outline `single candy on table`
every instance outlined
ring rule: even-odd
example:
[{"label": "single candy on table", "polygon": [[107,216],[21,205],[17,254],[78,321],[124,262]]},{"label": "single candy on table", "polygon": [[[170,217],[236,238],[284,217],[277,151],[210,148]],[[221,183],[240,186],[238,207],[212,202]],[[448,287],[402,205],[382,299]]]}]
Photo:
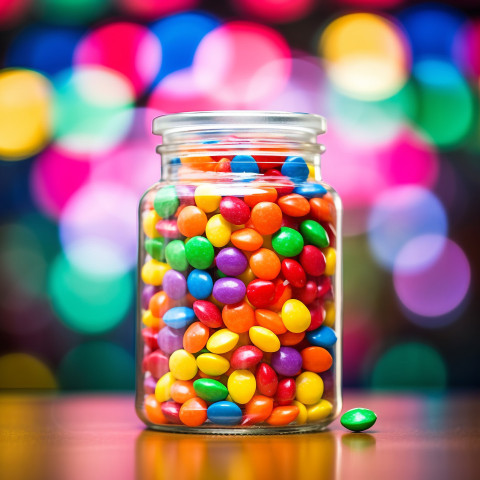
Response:
[{"label": "single candy on table", "polygon": [[377,415],[372,411],[368,409],[364,408],[354,408],[344,413],[341,417],[340,421],[343,426],[348,429],[355,432],[360,432],[368,429],[372,427],[375,423],[377,419]]}]

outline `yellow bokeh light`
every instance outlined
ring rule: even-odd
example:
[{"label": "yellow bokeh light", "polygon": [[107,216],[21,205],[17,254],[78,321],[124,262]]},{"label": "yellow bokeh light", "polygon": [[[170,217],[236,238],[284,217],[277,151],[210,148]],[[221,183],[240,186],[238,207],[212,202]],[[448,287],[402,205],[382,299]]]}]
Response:
[{"label": "yellow bokeh light", "polygon": [[8,160],[19,160],[30,156],[42,149],[49,139],[51,128],[51,89],[49,81],[40,74],[29,70],[17,69],[0,70],[0,158]]},{"label": "yellow bokeh light", "polygon": [[394,95],[406,82],[408,75],[409,56],[408,44],[402,32],[395,24],[380,16],[367,13],[356,13],[343,16],[330,23],[321,35],[319,47],[320,53],[325,60],[328,76],[338,90],[351,97],[363,100],[372,101],[384,99]]},{"label": "yellow bokeh light", "polygon": [[39,360],[30,355],[22,353],[12,353],[0,357],[0,389],[57,389],[57,383],[53,374],[47,366]]}]

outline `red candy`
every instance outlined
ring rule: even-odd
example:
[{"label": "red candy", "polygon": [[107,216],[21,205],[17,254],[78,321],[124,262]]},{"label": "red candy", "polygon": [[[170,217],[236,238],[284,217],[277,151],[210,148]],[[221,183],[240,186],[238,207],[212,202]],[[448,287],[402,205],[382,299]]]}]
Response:
[{"label": "red candy", "polygon": [[294,400],[296,392],[296,388],[295,379],[291,378],[286,378],[281,380],[278,384],[277,390],[275,396],[275,401],[280,405],[288,405]]},{"label": "red candy", "polygon": [[312,303],[316,299],[317,295],[317,285],[315,281],[309,280],[303,288],[299,289],[295,288],[293,294],[296,299],[300,300],[303,304],[308,305]]},{"label": "red candy", "polygon": [[158,349],[143,358],[142,364],[142,368],[143,372],[149,371],[153,377],[157,379],[161,377],[169,371],[169,358],[163,353]]},{"label": "red candy", "polygon": [[220,203],[220,212],[223,217],[229,222],[235,225],[240,225],[244,224],[249,220],[250,216],[250,209],[246,203],[242,200],[236,197],[229,196],[223,198]]},{"label": "red candy", "polygon": [[216,305],[211,302],[202,300],[198,300],[193,303],[193,309],[195,314],[200,321],[205,325],[210,328],[218,328],[223,326],[223,322],[221,313],[219,309]]},{"label": "red candy", "polygon": [[278,378],[276,373],[271,366],[265,363],[258,364],[256,371],[256,383],[257,389],[261,394],[266,396],[273,397],[277,391],[278,383]]},{"label": "red candy", "polygon": [[262,360],[263,356],[263,352],[257,347],[252,345],[247,345],[239,347],[235,350],[230,360],[230,364],[232,368],[236,370],[247,369],[251,368],[258,364]]},{"label": "red candy", "polygon": [[312,245],[305,245],[302,251],[299,256],[300,262],[307,274],[314,276],[320,276],[325,272],[326,262],[325,256],[322,251],[318,248]]},{"label": "red candy", "polygon": [[292,285],[294,287],[301,288],[305,286],[307,281],[306,275],[304,270],[300,264],[297,261],[290,258],[287,258],[282,261],[281,269],[284,276]]},{"label": "red candy", "polygon": [[256,279],[249,283],[247,287],[246,294],[249,301],[254,307],[259,308],[265,308],[272,304],[274,300],[275,296],[275,285],[272,281],[266,280]]},{"label": "red candy", "polygon": [[155,350],[158,349],[158,333],[159,333],[158,329],[156,329],[149,327],[147,327],[142,329],[142,335],[145,345],[148,346],[151,350]]},{"label": "red candy", "polygon": [[308,306],[311,316],[311,323],[307,330],[307,331],[311,331],[316,329],[321,326],[321,325],[325,319],[326,312],[321,301],[316,300]]},{"label": "red candy", "polygon": [[176,239],[181,238],[181,234],[178,228],[177,220],[172,219],[170,220],[161,220],[157,223],[155,228],[163,237],[172,239]]},{"label": "red candy", "polygon": [[326,295],[331,292],[332,285],[330,277],[326,276],[321,276],[317,281],[317,297],[320,298],[324,297]]},{"label": "red candy", "polygon": [[161,411],[168,422],[174,424],[181,424],[180,415],[180,409],[182,406],[182,404],[172,401],[167,401],[162,403],[161,407]]}]

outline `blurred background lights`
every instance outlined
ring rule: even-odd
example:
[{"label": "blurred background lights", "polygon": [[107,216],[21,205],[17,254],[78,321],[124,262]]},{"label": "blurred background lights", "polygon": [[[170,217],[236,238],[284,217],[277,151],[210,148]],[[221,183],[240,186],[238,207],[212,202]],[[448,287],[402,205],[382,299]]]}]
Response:
[{"label": "blurred background lights", "polygon": [[49,81],[39,73],[30,70],[13,69],[0,71],[0,158],[11,160],[18,160],[33,155],[43,148],[49,139],[51,131],[51,87]]},{"label": "blurred background lights", "polygon": [[130,83],[120,74],[112,70],[96,66],[84,66],[63,72],[55,77],[55,130],[56,146],[67,154],[79,157],[84,157],[111,149],[119,143],[129,130],[133,116],[131,108],[133,100],[133,93]]},{"label": "blurred background lights", "polygon": [[30,6],[31,6],[32,0],[0,0],[0,28],[7,28],[21,20],[23,16],[27,13]]},{"label": "blurred background lights", "polygon": [[445,363],[440,354],[432,347],[423,343],[413,341],[409,341],[395,345],[382,354],[374,366],[372,376],[372,385],[375,389],[384,390],[442,390],[446,387],[447,379],[447,371]]},{"label": "blurred background lights", "polygon": [[227,103],[234,108],[246,108],[253,107],[256,101],[274,98],[282,89],[287,82],[290,71],[289,62],[274,62],[280,60],[289,59],[291,55],[288,45],[282,36],[274,30],[267,27],[251,23],[237,21],[228,23],[215,29],[206,35],[201,42],[196,52],[193,67],[196,82],[202,90],[208,92],[217,99]]},{"label": "blurred background lights", "polygon": [[52,23],[68,25],[75,25],[84,24],[96,19],[108,11],[112,0],[35,0],[35,6],[40,15]]},{"label": "blurred background lights", "polygon": [[480,20],[473,20],[463,24],[461,29],[457,35],[454,44],[454,57],[457,64],[459,64],[463,71],[477,79],[480,79]]},{"label": "blurred background lights", "polygon": [[[394,284],[397,295],[403,305],[415,314],[430,317],[445,315],[458,307],[465,297],[469,289],[471,276],[469,262],[461,248],[453,240],[440,238],[436,235],[424,235],[412,240],[399,252],[394,271]],[[424,262],[424,257],[430,255],[432,249],[436,254],[434,260],[429,262],[420,269],[402,269],[401,265],[415,266],[416,262]]]},{"label": "blurred background lights", "polygon": [[161,47],[158,38],[144,26],[126,22],[115,22],[100,27],[87,34],[78,45],[75,54],[75,63],[79,65],[99,65],[117,71],[130,81],[137,95],[141,94],[152,82],[158,74],[161,63]]},{"label": "blurred background lights", "polygon": [[129,13],[143,19],[155,19],[165,15],[181,11],[195,8],[199,3],[200,0],[115,0],[119,7],[127,13]]},{"label": "blurred background lights", "polygon": [[154,82],[156,85],[162,78],[175,71],[190,67],[193,62],[195,52],[200,42],[204,36],[212,30],[220,25],[220,21],[208,14],[201,12],[185,12],[164,18],[151,25],[150,29],[159,39],[162,49],[162,60],[161,67]]},{"label": "blurred background lights", "polygon": [[315,0],[298,0],[294,1],[290,0],[231,0],[240,12],[254,16],[261,20],[278,23],[291,22],[304,17],[315,7]]},{"label": "blurred background lights", "polygon": [[64,324],[75,331],[86,334],[97,334],[105,332],[117,326],[124,317],[131,305],[133,293],[133,282],[131,277],[127,274],[117,276],[111,275],[101,275],[83,270],[69,262],[65,256],[60,254],[51,266],[49,274],[49,293],[54,309]]},{"label": "blurred background lights", "polygon": [[419,126],[432,140],[436,144],[441,147],[450,147],[455,146],[465,137],[472,125],[474,112],[473,97],[467,82],[457,69],[452,64],[439,60],[424,60],[415,64],[413,68],[413,76],[416,81],[418,94],[418,107],[414,120]]},{"label": "blurred background lights", "polygon": [[0,389],[46,389],[51,390],[57,388],[57,382],[52,372],[42,361],[30,355],[23,353],[13,353],[0,356]]},{"label": "blurred background lights", "polygon": [[[5,62],[7,66],[28,68],[36,70],[49,75],[52,75],[72,66],[74,50],[78,42],[83,34],[83,30],[75,28],[45,26],[37,24],[26,28],[19,33],[13,40],[7,51],[6,60]],[[51,52],[55,52],[54,56]]]},{"label": "blurred background lights", "polygon": [[134,359],[126,350],[117,345],[102,341],[95,341],[79,345],[70,351],[62,360],[57,373],[61,387],[66,390],[131,390],[134,385]]},{"label": "blurred background lights", "polygon": [[355,13],[342,16],[330,23],[321,35],[319,48],[326,62],[327,73],[334,86],[344,93],[355,98],[367,100],[377,100],[386,98],[396,93],[405,83],[408,75],[409,59],[408,45],[400,29],[393,23],[385,18],[378,15],[363,13]]},{"label": "blurred background lights", "polygon": [[[445,235],[448,227],[446,213],[442,205],[435,195],[422,187],[407,185],[390,190],[379,196],[371,211],[368,222],[368,235],[371,251],[378,262],[390,271],[395,263],[397,271],[401,271],[402,263],[397,257],[400,251],[412,238],[425,234],[437,234],[441,236]],[[429,262],[429,255],[438,255],[437,251],[433,249],[428,252],[424,252],[424,256],[418,258],[418,262]]]}]

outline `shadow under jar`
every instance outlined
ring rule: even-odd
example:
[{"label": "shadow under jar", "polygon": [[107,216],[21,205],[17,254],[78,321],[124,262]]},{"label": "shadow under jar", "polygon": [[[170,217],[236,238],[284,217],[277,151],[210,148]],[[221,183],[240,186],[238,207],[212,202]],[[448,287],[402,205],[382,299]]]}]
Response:
[{"label": "shadow under jar", "polygon": [[139,239],[136,406],[138,417],[152,429],[185,433],[272,434],[321,430],[334,420],[341,410],[341,203],[335,191],[320,179],[320,159],[324,147],[317,143],[317,136],[325,132],[325,119],[317,115],[278,112],[225,111],[184,113],[164,116],[154,119],[153,132],[164,139],[158,150],[162,157],[162,179],[145,193],[139,207]]}]

